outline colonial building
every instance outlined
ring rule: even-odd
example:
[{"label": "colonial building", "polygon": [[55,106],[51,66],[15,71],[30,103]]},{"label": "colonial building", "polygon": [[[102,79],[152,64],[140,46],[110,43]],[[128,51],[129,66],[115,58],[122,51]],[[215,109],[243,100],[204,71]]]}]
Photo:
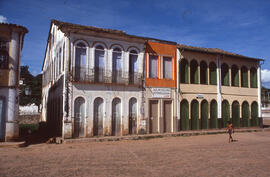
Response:
[{"label": "colonial building", "polygon": [[178,81],[180,108],[178,116],[181,120],[180,130],[191,130],[214,128],[221,128],[226,126],[227,121],[231,120],[235,127],[239,127],[258,126],[261,121],[261,85],[260,68],[262,59],[252,58],[228,52],[218,49],[201,48],[182,45],[178,45],[179,74],[179,83]]},{"label": "colonial building", "polygon": [[19,85],[20,61],[21,51],[23,47],[24,35],[29,31],[25,27],[13,24],[0,23],[0,141],[7,141],[12,140],[18,138],[19,132],[17,121],[18,116],[19,104]]},{"label": "colonial building", "polygon": [[258,126],[261,119],[260,90],[260,64],[261,59],[251,58],[217,49],[211,49],[179,45],[174,42],[126,34],[122,31],[79,25],[52,20],[49,32],[43,67],[42,112],[42,117],[48,124],[52,135],[68,138],[99,136],[120,136],[129,134],[152,133],[168,133],[186,130],[193,130],[225,127],[227,121],[231,119],[236,127],[253,126]]},{"label": "colonial building", "polygon": [[176,43],[167,41],[159,41],[150,40],[146,43],[145,58],[145,118],[147,121],[147,133],[156,133],[175,132],[177,129],[176,111],[177,109],[175,96],[176,98]]},{"label": "colonial building", "polygon": [[43,67],[43,107],[42,112],[43,120],[47,121],[54,135],[63,136],[66,138],[96,136],[136,134],[146,128],[140,127],[143,94],[142,85],[144,49],[145,38],[129,35],[122,31],[105,29],[78,25],[52,20],[48,40]]}]

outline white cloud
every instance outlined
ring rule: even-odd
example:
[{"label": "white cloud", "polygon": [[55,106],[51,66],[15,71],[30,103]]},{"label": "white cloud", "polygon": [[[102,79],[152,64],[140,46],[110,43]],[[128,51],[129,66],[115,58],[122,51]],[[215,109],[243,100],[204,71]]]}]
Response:
[{"label": "white cloud", "polygon": [[1,15],[0,16],[0,23],[7,23],[8,22],[6,17],[5,17]]},{"label": "white cloud", "polygon": [[264,83],[270,82],[270,70],[266,69],[262,69],[261,72],[261,81]]}]

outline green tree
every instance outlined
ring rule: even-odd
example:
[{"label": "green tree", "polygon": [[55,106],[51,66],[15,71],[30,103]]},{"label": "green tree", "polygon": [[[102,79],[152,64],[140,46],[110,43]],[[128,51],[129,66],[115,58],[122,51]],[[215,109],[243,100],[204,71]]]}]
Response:
[{"label": "green tree", "polygon": [[[40,74],[36,76],[33,76],[29,71],[29,66],[21,66],[20,80],[23,80],[23,84],[21,85],[20,86],[19,104],[22,105],[26,105],[34,103],[35,104],[38,106],[41,104],[41,100],[42,84],[42,75]],[[25,89],[28,88],[31,90],[31,94],[30,95],[26,95],[25,93]]]}]

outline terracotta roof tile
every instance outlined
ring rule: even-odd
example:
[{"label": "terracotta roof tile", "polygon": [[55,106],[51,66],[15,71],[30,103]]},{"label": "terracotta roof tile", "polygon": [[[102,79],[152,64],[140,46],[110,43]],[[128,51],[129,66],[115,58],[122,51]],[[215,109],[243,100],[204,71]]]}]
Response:
[{"label": "terracotta roof tile", "polygon": [[187,50],[191,50],[193,51],[209,53],[214,54],[218,54],[236,57],[252,59],[258,60],[262,60],[264,59],[249,57],[242,55],[226,51],[223,50],[218,48],[208,48],[198,47],[190,46],[182,44],[178,44],[177,47],[181,49]]},{"label": "terracotta roof tile", "polygon": [[0,26],[8,26],[22,29],[25,33],[28,33],[28,29],[25,27],[17,24],[5,23],[0,23]]}]

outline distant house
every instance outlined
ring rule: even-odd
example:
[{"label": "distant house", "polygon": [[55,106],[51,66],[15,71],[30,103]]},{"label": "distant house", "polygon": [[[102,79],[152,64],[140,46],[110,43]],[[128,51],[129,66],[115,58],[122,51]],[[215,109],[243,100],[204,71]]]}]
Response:
[{"label": "distant house", "polygon": [[261,96],[262,100],[261,98],[262,110],[262,118],[265,119],[270,119],[270,89],[263,87],[262,86],[261,92]]},{"label": "distant house", "polygon": [[49,32],[46,50],[42,69],[43,75],[42,98],[42,119],[46,121],[53,136],[61,136],[65,138],[73,138],[97,136],[119,136],[131,134],[150,133],[168,133],[189,130],[224,128],[230,119],[236,127],[258,126],[261,122],[261,89],[260,67],[262,59],[248,57],[228,52],[222,50],[188,46],[169,41],[131,35],[121,31],[74,24],[52,20]]},{"label": "distant house", "polygon": [[19,77],[20,69],[20,61],[21,51],[23,47],[24,35],[29,31],[25,27],[13,24],[0,23],[0,141],[7,141],[12,140],[18,138],[19,133],[17,121],[19,108],[19,83],[20,75]]}]

